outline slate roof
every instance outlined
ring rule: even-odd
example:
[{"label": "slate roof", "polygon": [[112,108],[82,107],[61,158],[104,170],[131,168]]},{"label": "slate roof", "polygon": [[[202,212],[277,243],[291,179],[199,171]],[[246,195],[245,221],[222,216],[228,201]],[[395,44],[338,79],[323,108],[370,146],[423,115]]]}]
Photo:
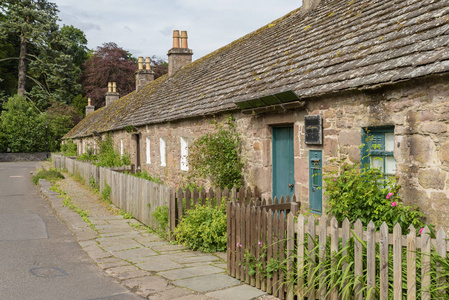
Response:
[{"label": "slate roof", "polygon": [[165,76],[149,84],[139,92],[129,94],[108,107],[101,108],[88,116],[64,137],[69,138],[91,135],[94,131],[101,132],[120,129],[130,125],[137,126],[211,114],[236,109],[234,102],[251,99],[292,89],[300,97],[311,97],[346,90],[367,88],[449,71],[449,0],[322,0],[318,8],[305,14],[298,9],[277,20],[186,66],[169,78]]}]

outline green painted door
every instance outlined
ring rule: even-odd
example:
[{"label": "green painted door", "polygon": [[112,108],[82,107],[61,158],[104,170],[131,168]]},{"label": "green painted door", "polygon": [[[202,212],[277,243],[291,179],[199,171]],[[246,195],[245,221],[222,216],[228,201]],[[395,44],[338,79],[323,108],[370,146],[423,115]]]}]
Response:
[{"label": "green painted door", "polygon": [[313,213],[322,214],[322,150],[310,150],[309,153],[309,201],[310,211]]},{"label": "green painted door", "polygon": [[273,167],[272,165],[273,183],[273,199],[277,196],[279,200],[281,196],[287,197],[285,196],[289,195],[291,199],[295,192],[294,189],[295,184],[294,175],[294,157],[293,134],[293,127],[272,127],[272,157]]}]

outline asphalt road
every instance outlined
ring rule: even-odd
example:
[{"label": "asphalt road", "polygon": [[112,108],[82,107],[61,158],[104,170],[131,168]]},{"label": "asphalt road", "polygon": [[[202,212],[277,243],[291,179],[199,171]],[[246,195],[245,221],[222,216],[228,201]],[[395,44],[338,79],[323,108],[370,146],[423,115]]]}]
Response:
[{"label": "asphalt road", "polygon": [[20,163],[0,163],[0,299],[5,300],[40,299],[50,300],[57,299],[105,299],[116,300],[141,299],[130,292],[116,281],[104,275],[103,271],[97,267],[80,247],[68,229],[51,211],[47,204],[38,193],[38,189],[31,181],[31,173],[40,163],[32,162],[22,162]]}]

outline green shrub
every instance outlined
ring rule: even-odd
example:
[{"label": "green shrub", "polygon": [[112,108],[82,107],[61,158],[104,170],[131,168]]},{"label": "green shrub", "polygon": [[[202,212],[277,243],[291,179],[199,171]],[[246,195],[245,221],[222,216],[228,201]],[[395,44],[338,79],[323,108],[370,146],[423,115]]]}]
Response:
[{"label": "green shrub", "polygon": [[39,181],[39,179],[45,179],[51,182],[54,182],[59,179],[64,179],[64,175],[55,169],[45,170],[41,170],[41,169],[37,171],[37,172],[32,178],[33,183],[37,185]]},{"label": "green shrub", "polygon": [[158,175],[152,176],[145,170],[144,170],[140,172],[137,172],[133,174],[129,172],[125,172],[125,174],[130,175],[147,180],[153,182],[160,184],[163,184],[162,180]]},{"label": "green shrub", "polygon": [[105,186],[101,194],[101,198],[105,201],[109,203],[111,202],[110,198],[111,192],[111,187],[107,184],[105,184]]},{"label": "green shrub", "polygon": [[77,145],[72,141],[74,140],[70,139],[63,144],[61,146],[61,151],[63,156],[76,156],[77,154]]},{"label": "green shrub", "polygon": [[99,140],[98,142],[99,148],[98,159],[96,163],[97,166],[106,167],[118,167],[123,165],[123,163],[119,152],[114,149],[113,141],[110,135],[108,133],[103,140]]},{"label": "green shrub", "polygon": [[156,230],[157,233],[165,238],[167,238],[167,230],[169,223],[169,214],[168,206],[159,206],[161,207],[157,207],[153,213],[154,219],[155,217],[157,224],[158,222],[158,227]]},{"label": "green shrub", "polygon": [[123,216],[124,219],[132,219],[134,218],[132,214],[125,212],[127,211],[121,210],[120,209],[119,214]]},{"label": "green shrub", "polygon": [[198,203],[193,209],[188,211],[182,218],[180,223],[175,230],[175,233],[177,242],[186,246],[193,250],[198,250],[204,252],[214,252],[219,251],[224,252],[227,248],[227,229],[226,206],[226,201],[223,201],[220,207],[203,206]]},{"label": "green shrub", "polygon": [[121,158],[123,165],[129,165],[127,166],[131,165],[131,159],[130,154],[126,153],[121,157]]},{"label": "green shrub", "polygon": [[227,120],[221,124],[215,123],[216,131],[212,133],[204,135],[193,142],[189,149],[189,170],[188,181],[192,181],[198,178],[210,179],[213,185],[217,187],[225,188],[242,187],[242,173],[243,163],[240,156],[240,136],[236,129],[234,117],[230,116]]},{"label": "green shrub", "polygon": [[419,210],[417,206],[407,206],[402,203],[399,194],[400,186],[395,183],[394,179],[384,179],[383,175],[378,169],[372,168],[362,168],[358,165],[353,165],[345,164],[341,166],[341,172],[332,174],[324,178],[326,185],[326,190],[324,194],[328,196],[327,205],[328,203],[327,213],[335,217],[340,223],[347,217],[352,224],[359,218],[364,227],[372,220],[378,229],[384,221],[392,231],[395,224],[399,223],[404,232],[411,224],[416,228],[424,227],[424,222],[425,216]]}]

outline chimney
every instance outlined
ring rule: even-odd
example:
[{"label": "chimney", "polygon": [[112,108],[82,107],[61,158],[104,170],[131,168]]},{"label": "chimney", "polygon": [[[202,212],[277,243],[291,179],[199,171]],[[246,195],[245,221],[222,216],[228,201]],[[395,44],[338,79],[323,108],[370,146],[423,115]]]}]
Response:
[{"label": "chimney", "polygon": [[146,57],[145,62],[145,69],[143,68],[144,64],[143,57],[139,57],[138,60],[138,69],[135,74],[136,76],[136,91],[138,92],[143,88],[150,82],[154,80],[154,73],[151,69],[151,59],[148,57]]},{"label": "chimney", "polygon": [[108,106],[113,102],[119,99],[119,93],[117,93],[116,88],[116,82],[108,82],[108,91],[105,96],[106,98],[106,106]]},{"label": "chimney", "polygon": [[88,98],[88,104],[85,108],[85,114],[87,117],[90,113],[94,112],[95,108],[95,107],[91,105],[91,98]]},{"label": "chimney", "polygon": [[314,10],[319,4],[320,4],[321,0],[303,0],[303,4],[302,5],[301,10],[303,13]]},{"label": "chimney", "polygon": [[[192,57],[193,53],[191,49],[188,48],[187,35],[187,31],[182,31],[180,36],[179,30],[173,30],[173,48],[168,51],[168,76],[170,77],[180,69],[186,65],[192,62]],[[181,38],[181,47],[179,47],[180,43]]]}]

